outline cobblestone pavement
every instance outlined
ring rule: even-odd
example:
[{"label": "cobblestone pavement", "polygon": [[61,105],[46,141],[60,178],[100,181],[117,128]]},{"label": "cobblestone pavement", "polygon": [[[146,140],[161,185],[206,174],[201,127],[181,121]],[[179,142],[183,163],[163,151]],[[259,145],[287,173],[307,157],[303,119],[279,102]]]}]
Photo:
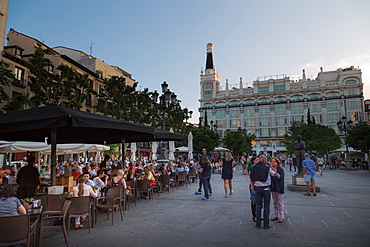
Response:
[{"label": "cobblestone pavement", "polygon": [[[233,179],[234,195],[224,198],[223,183],[219,174],[213,174],[212,179],[213,194],[209,201],[201,201],[202,196],[193,194],[198,189],[198,184],[192,184],[169,193],[154,194],[154,200],[148,203],[143,199],[138,200],[137,207],[132,204],[130,210],[126,211],[122,222],[117,211],[113,227],[111,221],[106,219],[106,214],[102,212],[98,214],[98,222],[89,235],[87,229],[71,230],[69,238],[69,246],[115,246],[265,246],[370,246],[370,172],[362,170],[354,171],[332,170],[324,170],[323,176],[317,176],[317,184],[322,189],[318,196],[304,196],[302,192],[298,192],[286,190],[284,195],[285,211],[285,223],[270,222],[272,229],[257,229],[251,215],[248,186],[249,180],[248,176],[241,174],[241,169],[239,165]],[[48,230],[43,235],[42,246],[65,246],[62,231]],[[290,183],[292,174],[286,166],[285,170],[286,176],[285,181],[286,185]],[[274,205],[271,205],[271,213]]]}]

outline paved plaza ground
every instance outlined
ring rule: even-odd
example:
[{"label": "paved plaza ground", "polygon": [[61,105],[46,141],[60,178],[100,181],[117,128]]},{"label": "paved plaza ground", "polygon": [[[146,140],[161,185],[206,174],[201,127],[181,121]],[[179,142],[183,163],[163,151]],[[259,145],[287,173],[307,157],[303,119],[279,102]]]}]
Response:
[{"label": "paved plaza ground", "polygon": [[[154,199],[148,203],[143,199],[138,200],[137,207],[131,204],[130,210],[127,210],[122,222],[117,211],[113,227],[104,213],[99,213],[97,224],[89,234],[87,229],[71,230],[69,238],[69,246],[109,246],[113,247],[126,246],[296,246],[370,246],[370,172],[366,170],[349,171],[339,170],[324,170],[323,176],[317,176],[317,184],[322,189],[318,196],[304,196],[302,192],[290,191],[286,189],[284,196],[285,210],[285,223],[270,222],[272,229],[257,229],[251,215],[248,185],[249,177],[241,174],[241,167],[237,165],[237,173],[233,173],[234,195],[224,198],[223,183],[219,174],[213,174],[212,179],[213,194],[209,201],[201,201],[202,196],[193,194],[198,189],[198,184],[192,184],[187,187],[182,187],[174,192],[155,194]],[[65,246],[62,231],[49,230],[44,233],[41,246]],[[285,171],[286,175],[285,184],[290,184],[293,173],[286,166]],[[273,208],[271,203],[271,213]]]}]

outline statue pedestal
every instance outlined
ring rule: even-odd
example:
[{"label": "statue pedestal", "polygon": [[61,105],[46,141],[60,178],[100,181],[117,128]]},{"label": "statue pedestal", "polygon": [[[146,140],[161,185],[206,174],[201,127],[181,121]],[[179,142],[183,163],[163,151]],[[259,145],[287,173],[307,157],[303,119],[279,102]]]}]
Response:
[{"label": "statue pedestal", "polygon": [[[288,190],[293,191],[301,191],[306,192],[307,190],[307,184],[304,180],[304,179],[303,175],[295,174],[296,175],[292,175],[292,184],[288,184],[287,186]],[[316,186],[316,192],[320,192],[320,188]],[[312,191],[312,188],[311,189]]]}]

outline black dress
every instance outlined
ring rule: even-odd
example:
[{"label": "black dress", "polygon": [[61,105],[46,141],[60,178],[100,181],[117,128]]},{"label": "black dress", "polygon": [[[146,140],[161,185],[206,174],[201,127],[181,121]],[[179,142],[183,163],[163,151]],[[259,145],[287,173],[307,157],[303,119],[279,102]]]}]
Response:
[{"label": "black dress", "polygon": [[222,160],[223,164],[222,169],[222,177],[220,178],[225,179],[232,179],[233,177],[233,169],[232,164],[234,160],[232,158],[230,161],[226,161],[224,157]]}]

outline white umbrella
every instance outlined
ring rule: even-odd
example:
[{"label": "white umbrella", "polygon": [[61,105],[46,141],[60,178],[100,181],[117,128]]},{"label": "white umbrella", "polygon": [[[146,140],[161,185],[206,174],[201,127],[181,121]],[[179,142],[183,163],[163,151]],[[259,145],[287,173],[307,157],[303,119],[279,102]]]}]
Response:
[{"label": "white umbrella", "polygon": [[188,147],[184,146],[179,147],[175,148],[175,151],[178,152],[188,152]]},{"label": "white umbrella", "polygon": [[152,142],[152,150],[151,148],[152,154],[152,160],[157,160],[157,157],[156,152],[157,154],[158,143],[156,142]]},{"label": "white umbrella", "polygon": [[229,149],[222,147],[218,147],[213,150],[216,152],[226,152],[231,151]]},{"label": "white umbrella", "polygon": [[131,143],[130,150],[131,148],[131,160],[134,161],[136,160],[136,149],[137,151],[136,143]]},{"label": "white umbrella", "polygon": [[188,159],[193,159],[193,137],[192,132],[189,132],[188,137]]},{"label": "white umbrella", "polygon": [[[175,153],[175,148],[174,141],[169,141],[169,160],[175,160],[174,151]],[[174,133],[173,132],[173,129],[171,127],[170,132]]]}]

